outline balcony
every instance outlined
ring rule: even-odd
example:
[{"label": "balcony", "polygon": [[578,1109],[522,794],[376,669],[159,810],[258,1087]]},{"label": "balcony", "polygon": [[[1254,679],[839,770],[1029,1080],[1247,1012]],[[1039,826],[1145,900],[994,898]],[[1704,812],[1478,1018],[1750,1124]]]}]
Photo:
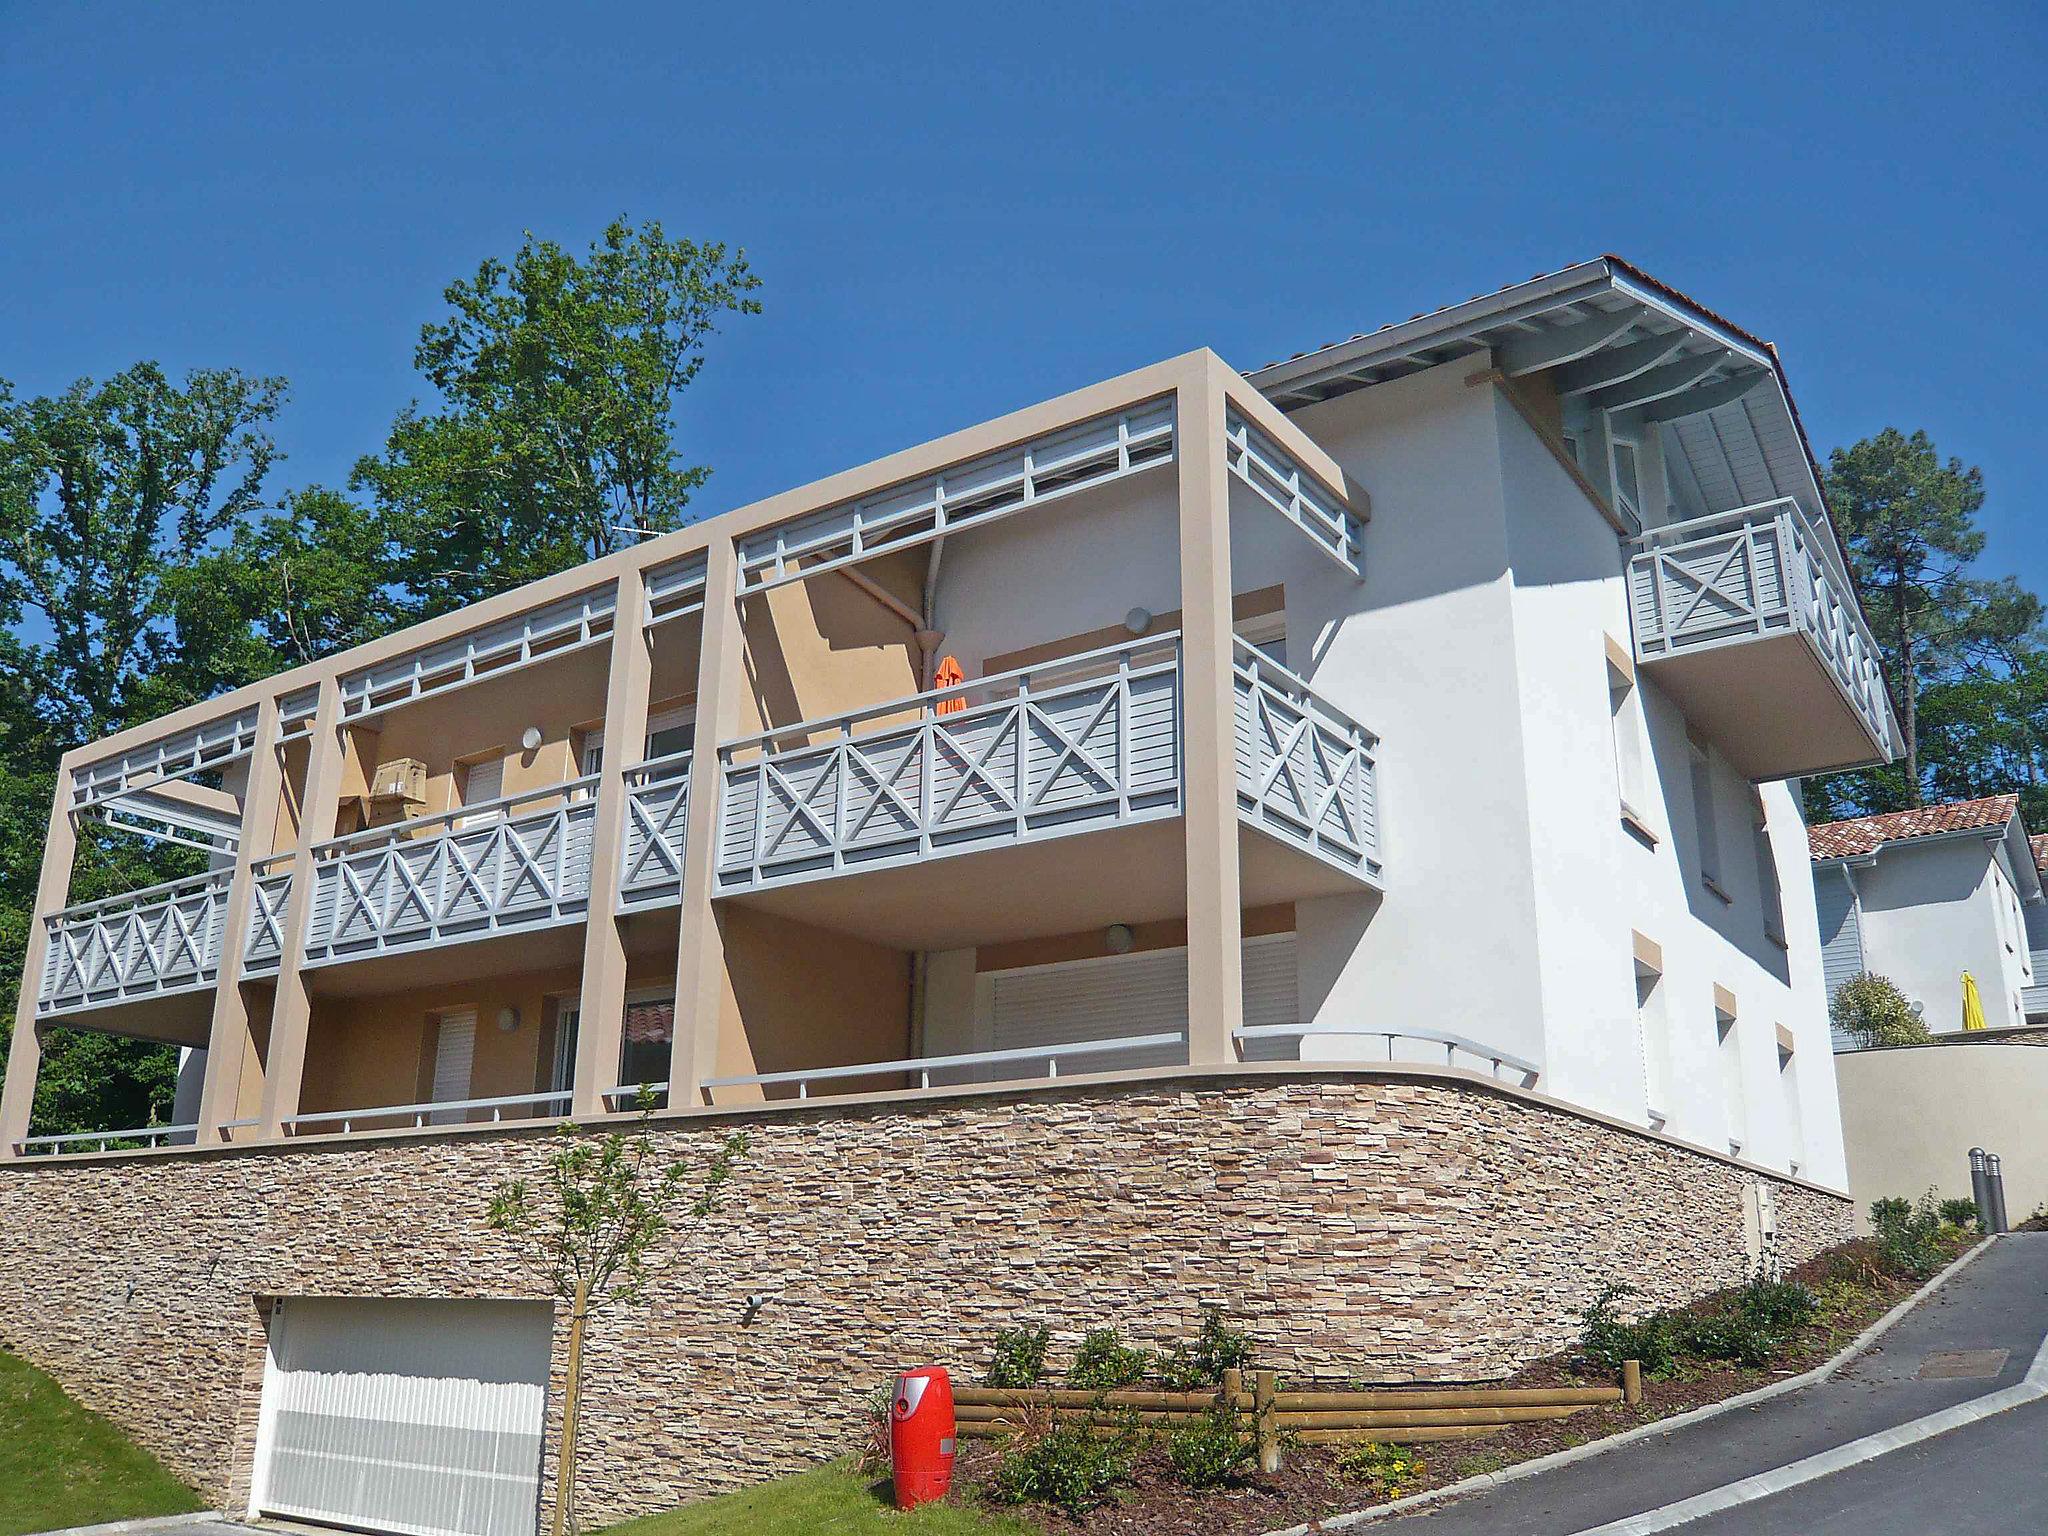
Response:
[{"label": "balcony", "polygon": [[157,885],[128,894],[65,909],[47,917],[49,944],[37,998],[37,1016],[48,1018],[77,1014],[91,1009],[211,989],[219,966],[230,874],[223,870]]},{"label": "balcony", "polygon": [[[1178,819],[1184,807],[1181,638],[1171,632],[742,739],[721,748],[717,894],[899,948],[944,947],[1179,914],[1186,900]],[[1373,735],[1242,641],[1235,655],[1235,754],[1243,894],[1247,905],[1376,888],[1381,880]]]},{"label": "balcony", "polygon": [[692,752],[686,751],[653,760],[626,770],[625,830],[620,869],[620,906],[627,911],[679,903],[687,831]]},{"label": "balcony", "polygon": [[469,805],[438,816],[410,820],[323,843],[314,849],[313,891],[304,962],[307,968],[581,922],[588,908],[596,775],[555,786]]},{"label": "balcony", "polygon": [[1762,781],[1891,761],[1899,743],[1874,641],[1858,610],[1830,539],[1788,498],[1648,530],[1635,541],[1626,573],[1637,662],[1748,778]]}]

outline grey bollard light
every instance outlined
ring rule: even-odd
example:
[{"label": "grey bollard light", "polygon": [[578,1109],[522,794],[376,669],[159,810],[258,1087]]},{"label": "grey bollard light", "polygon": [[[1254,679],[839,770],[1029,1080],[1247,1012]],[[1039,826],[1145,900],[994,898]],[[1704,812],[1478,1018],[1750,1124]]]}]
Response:
[{"label": "grey bollard light", "polygon": [[1973,1147],[1969,1153],[1970,1173],[1973,1197],[1977,1210],[1981,1230],[1988,1234],[1994,1231],[1993,1216],[1989,1186],[1987,1154],[1982,1147]]},{"label": "grey bollard light", "polygon": [[1991,1224],[1987,1230],[1996,1233],[2005,1233],[2010,1230],[2005,1201],[2001,1158],[1996,1154],[1986,1154],[1986,1180],[1990,1206]]}]

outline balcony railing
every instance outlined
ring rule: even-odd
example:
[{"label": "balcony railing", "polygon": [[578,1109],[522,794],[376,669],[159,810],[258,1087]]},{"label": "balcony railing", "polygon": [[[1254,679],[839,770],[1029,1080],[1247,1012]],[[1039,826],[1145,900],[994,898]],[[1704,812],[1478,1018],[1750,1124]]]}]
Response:
[{"label": "balcony railing", "polygon": [[723,745],[718,880],[722,892],[746,889],[1179,813],[1181,795],[1179,638],[1177,632],[902,698],[851,714],[808,722]]},{"label": "balcony railing", "polygon": [[1374,735],[1319,697],[1308,683],[1241,639],[1235,646],[1235,741],[1239,813],[1246,821],[1321,858],[1376,881],[1380,872]]},{"label": "balcony railing", "polygon": [[[705,1080],[701,1086],[707,1095],[719,1088],[755,1086],[795,1086],[797,1099],[809,1099],[813,1084],[830,1084],[880,1076],[915,1075],[919,1087],[956,1086],[973,1082],[1024,1080],[1000,1073],[986,1080],[975,1075],[982,1069],[1035,1065],[1051,1080],[1060,1076],[1060,1062],[1092,1057],[1106,1057],[1185,1046],[1186,1036],[1182,1031],[1164,1032],[979,1052],[740,1075]],[[1086,1070],[1116,1070],[1113,1064]]]},{"label": "balcony railing", "polygon": [[303,1114],[286,1117],[280,1124],[287,1135],[316,1134],[328,1130],[350,1135],[357,1129],[422,1129],[432,1125],[457,1125],[545,1119],[566,1111],[573,1095],[565,1090],[520,1095],[440,1101]]},{"label": "balcony railing", "polygon": [[[1488,1071],[1499,1081],[1505,1071],[1519,1076],[1523,1087],[1534,1087],[1542,1072],[1537,1064],[1495,1047],[1456,1034],[1416,1026],[1387,1030],[1304,1023],[1243,1026],[1233,1032],[1245,1059],[1310,1061],[1318,1058],[1303,1054],[1302,1041],[1308,1037],[1362,1042],[1377,1055],[1382,1045],[1387,1063],[1418,1060],[1400,1053],[1403,1041],[1419,1047],[1432,1058],[1441,1052],[1444,1066]],[[1360,1059],[1348,1054],[1332,1060],[1348,1063]]]},{"label": "balcony railing", "polygon": [[334,840],[317,847],[305,964],[311,967],[374,953],[397,951],[580,920],[588,908],[590,859],[596,775]]},{"label": "balcony railing", "polygon": [[293,854],[283,853],[258,862],[252,868],[250,913],[243,960],[243,974],[253,976],[273,974],[279,970],[282,956],[286,915],[290,891]]},{"label": "balcony railing", "polygon": [[1832,543],[1791,499],[1782,499],[1647,530],[1636,541],[1629,565],[1628,586],[1637,658],[1648,663],[1776,634],[1804,632],[1825,661],[1829,673],[1874,742],[1889,757],[1896,736],[1876,645],[1858,609]]},{"label": "balcony railing", "polygon": [[632,908],[679,903],[687,829],[692,752],[686,751],[655,759],[626,770],[625,826],[620,877],[621,905]]},{"label": "balcony railing", "polygon": [[20,1156],[61,1156],[113,1150],[147,1149],[196,1141],[197,1124],[176,1125],[157,1125],[109,1131],[27,1137],[15,1143],[13,1150]]},{"label": "balcony railing", "polygon": [[230,874],[222,869],[55,912],[45,919],[49,942],[38,993],[38,1014],[48,1016],[106,1004],[200,989],[212,985],[218,969]]}]

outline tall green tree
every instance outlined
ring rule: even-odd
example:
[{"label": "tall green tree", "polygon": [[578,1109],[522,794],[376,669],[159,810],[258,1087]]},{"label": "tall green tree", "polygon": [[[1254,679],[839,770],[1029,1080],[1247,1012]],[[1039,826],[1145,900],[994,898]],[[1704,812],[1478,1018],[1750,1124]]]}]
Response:
[{"label": "tall green tree", "polygon": [[[201,370],[175,385],[154,363],[141,363],[104,381],[81,380],[59,395],[19,401],[0,383],[0,615],[13,627],[0,648],[0,980],[0,1008],[12,1019],[58,757],[63,751],[211,691],[210,664],[198,667],[174,620],[180,577],[258,510],[276,451],[267,429],[283,401],[283,382],[227,370]],[[67,1030],[53,1036],[38,1086],[37,1121],[51,1131],[141,1123],[168,1111],[175,1072],[174,1049]],[[70,897],[86,901],[191,871],[196,855],[89,835],[81,837]]]},{"label": "tall green tree", "polygon": [[678,525],[709,470],[681,462],[674,443],[676,401],[704,367],[706,343],[727,316],[758,313],[757,279],[740,250],[668,237],[657,221],[636,228],[615,220],[582,258],[530,234],[509,265],[492,259],[445,290],[449,316],[423,328],[414,363],[441,396],[436,410],[410,406],[395,421],[384,453],[361,461],[356,476],[384,512],[394,555],[393,576],[403,611],[415,618],[447,612]]},{"label": "tall green tree", "polygon": [[1900,708],[1906,755],[1896,789],[1911,807],[1924,802],[1919,720],[1920,695],[1928,676],[1953,656],[1969,630],[1980,595],[1967,573],[1986,542],[1974,519],[1984,500],[1982,471],[1951,458],[1944,464],[1924,430],[1907,435],[1890,428],[1832,453],[1825,480],[1831,507],[1847,542],[1854,572]]}]

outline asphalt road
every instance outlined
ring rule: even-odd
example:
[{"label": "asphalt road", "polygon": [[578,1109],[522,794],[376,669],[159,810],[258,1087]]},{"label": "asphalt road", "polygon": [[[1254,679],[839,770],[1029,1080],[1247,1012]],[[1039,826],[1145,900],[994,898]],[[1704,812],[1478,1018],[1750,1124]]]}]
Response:
[{"label": "asphalt road", "polygon": [[[1828,1382],[1643,1440],[1431,1510],[1372,1524],[1397,1536],[1568,1536],[1703,1493],[2019,1382],[2048,1333],[2048,1234],[2016,1234],[1997,1242],[1946,1286],[1894,1325],[1878,1346]],[[1955,1350],[2005,1350],[2007,1358],[1994,1376],[1962,1379],[1918,1379],[1927,1354]],[[1808,1528],[1812,1508],[1827,1508],[1829,1479],[1781,1497],[1811,1496]],[[1957,1433],[1962,1443],[2010,1430],[1994,1419]],[[1717,1517],[1719,1531],[1750,1530],[1742,1521],[1758,1504]],[[1936,1459],[1966,1456],[1965,1449],[1929,1441],[1925,1454]],[[2002,1531],[2048,1532],[2048,1520],[1983,1528]],[[1899,1527],[1919,1534],[1965,1528],[1936,1521]],[[2048,1448],[2038,1444],[2032,1462],[2048,1461]],[[1702,1521],[1686,1532],[1710,1528]]]},{"label": "asphalt road", "polygon": [[2007,1412],[1841,1473],[1682,1527],[1683,1536],[1983,1536],[2031,1536],[2048,1531],[2048,1399]]}]

